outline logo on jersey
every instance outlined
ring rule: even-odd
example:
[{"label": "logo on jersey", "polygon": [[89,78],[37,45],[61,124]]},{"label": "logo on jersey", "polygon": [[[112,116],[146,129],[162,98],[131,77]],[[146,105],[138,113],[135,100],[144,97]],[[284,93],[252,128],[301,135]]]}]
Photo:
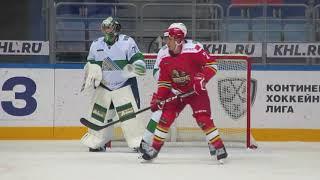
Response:
[{"label": "logo on jersey", "polygon": [[136,113],[135,115],[133,107],[131,103],[129,103],[116,107],[116,111],[119,117],[119,119],[124,120],[122,121],[129,119],[135,118],[136,117]]},{"label": "logo on jersey", "polygon": [[95,103],[93,107],[93,109],[91,113],[91,117],[103,123],[106,115],[107,113],[107,108],[104,107],[96,103]]},{"label": "logo on jersey", "polygon": [[[244,115],[247,111],[247,80],[244,78],[227,78],[218,81],[218,88],[219,100],[223,107],[225,111],[232,119],[237,120]],[[252,105],[255,99],[257,83],[256,80],[251,80],[251,88],[250,93],[251,105]]]},{"label": "logo on jersey", "polygon": [[132,52],[133,54],[137,53],[137,49],[134,45],[134,47],[132,47]]},{"label": "logo on jersey", "polygon": [[189,83],[190,81],[190,75],[185,72],[177,70],[173,70],[171,74],[172,81],[177,84],[181,86],[183,86]]},{"label": "logo on jersey", "polygon": [[113,61],[112,60],[110,57],[105,57],[107,58],[103,59],[102,66],[103,67],[101,67],[103,71],[108,71],[121,70],[119,66]]}]

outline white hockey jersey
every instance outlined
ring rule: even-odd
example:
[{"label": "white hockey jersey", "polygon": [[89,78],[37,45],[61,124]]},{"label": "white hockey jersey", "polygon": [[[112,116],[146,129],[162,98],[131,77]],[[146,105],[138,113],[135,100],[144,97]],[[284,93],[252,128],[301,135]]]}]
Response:
[{"label": "white hockey jersey", "polygon": [[156,61],[153,68],[153,76],[156,81],[158,80],[159,76],[159,66],[162,59],[166,51],[168,51],[168,46],[166,45],[162,46],[164,47],[160,47],[162,48],[158,51]]},{"label": "white hockey jersey", "polygon": [[[94,41],[91,45],[87,60],[92,62],[93,61],[98,64],[102,65],[103,81],[102,79],[103,84],[109,88],[109,89],[114,90],[120,88],[127,80],[127,78],[123,76],[121,72],[124,66],[128,64],[132,64],[134,62],[138,60],[142,60],[144,59],[142,54],[139,50],[135,42],[131,37],[121,34],[120,34],[118,39],[113,45],[109,46],[104,41],[104,37],[101,37]],[[105,66],[106,62],[111,63],[114,67],[110,69]]]}]

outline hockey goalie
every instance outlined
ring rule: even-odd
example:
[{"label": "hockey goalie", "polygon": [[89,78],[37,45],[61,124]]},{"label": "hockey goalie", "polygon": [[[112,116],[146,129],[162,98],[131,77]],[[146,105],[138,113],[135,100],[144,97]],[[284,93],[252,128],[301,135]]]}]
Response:
[{"label": "hockey goalie", "polygon": [[[146,66],[143,55],[139,50],[134,40],[130,37],[119,33],[121,28],[120,23],[112,17],[109,17],[101,23],[101,30],[104,35],[96,40],[91,44],[90,50],[87,59],[88,61],[84,68],[85,76],[82,90],[86,90],[94,88],[94,91],[86,118],[93,123],[102,126],[106,124],[124,117],[131,120],[121,123],[121,128],[125,139],[129,147],[134,149],[138,148],[145,128],[144,123],[132,114],[137,111],[140,105],[138,87],[136,77],[145,75],[146,71]],[[113,134],[114,127],[111,126],[98,131],[91,129],[81,138],[81,142],[88,147],[90,152],[94,152],[105,151],[110,144]]]}]

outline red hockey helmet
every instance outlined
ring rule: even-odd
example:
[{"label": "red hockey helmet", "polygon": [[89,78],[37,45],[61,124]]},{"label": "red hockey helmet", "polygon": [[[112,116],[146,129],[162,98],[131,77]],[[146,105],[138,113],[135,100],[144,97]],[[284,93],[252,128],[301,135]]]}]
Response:
[{"label": "red hockey helmet", "polygon": [[169,26],[168,30],[167,30],[170,37],[174,37],[176,39],[183,39],[185,38],[187,34],[187,30],[186,26],[182,23],[174,23]]}]

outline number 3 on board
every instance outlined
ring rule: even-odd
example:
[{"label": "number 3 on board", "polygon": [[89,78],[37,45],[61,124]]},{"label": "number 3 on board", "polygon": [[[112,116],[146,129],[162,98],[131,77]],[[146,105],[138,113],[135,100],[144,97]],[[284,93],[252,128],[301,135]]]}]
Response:
[{"label": "number 3 on board", "polygon": [[26,104],[24,108],[19,108],[15,107],[12,101],[3,101],[2,100],[1,105],[4,111],[9,114],[15,116],[26,116],[31,114],[35,111],[37,107],[37,103],[36,99],[32,96],[35,94],[36,90],[36,86],[35,82],[31,79],[27,77],[13,77],[5,81],[2,87],[2,91],[13,91],[13,90],[16,85],[21,85],[25,87],[25,91],[23,92],[15,92],[14,98],[20,100],[24,100]]}]

